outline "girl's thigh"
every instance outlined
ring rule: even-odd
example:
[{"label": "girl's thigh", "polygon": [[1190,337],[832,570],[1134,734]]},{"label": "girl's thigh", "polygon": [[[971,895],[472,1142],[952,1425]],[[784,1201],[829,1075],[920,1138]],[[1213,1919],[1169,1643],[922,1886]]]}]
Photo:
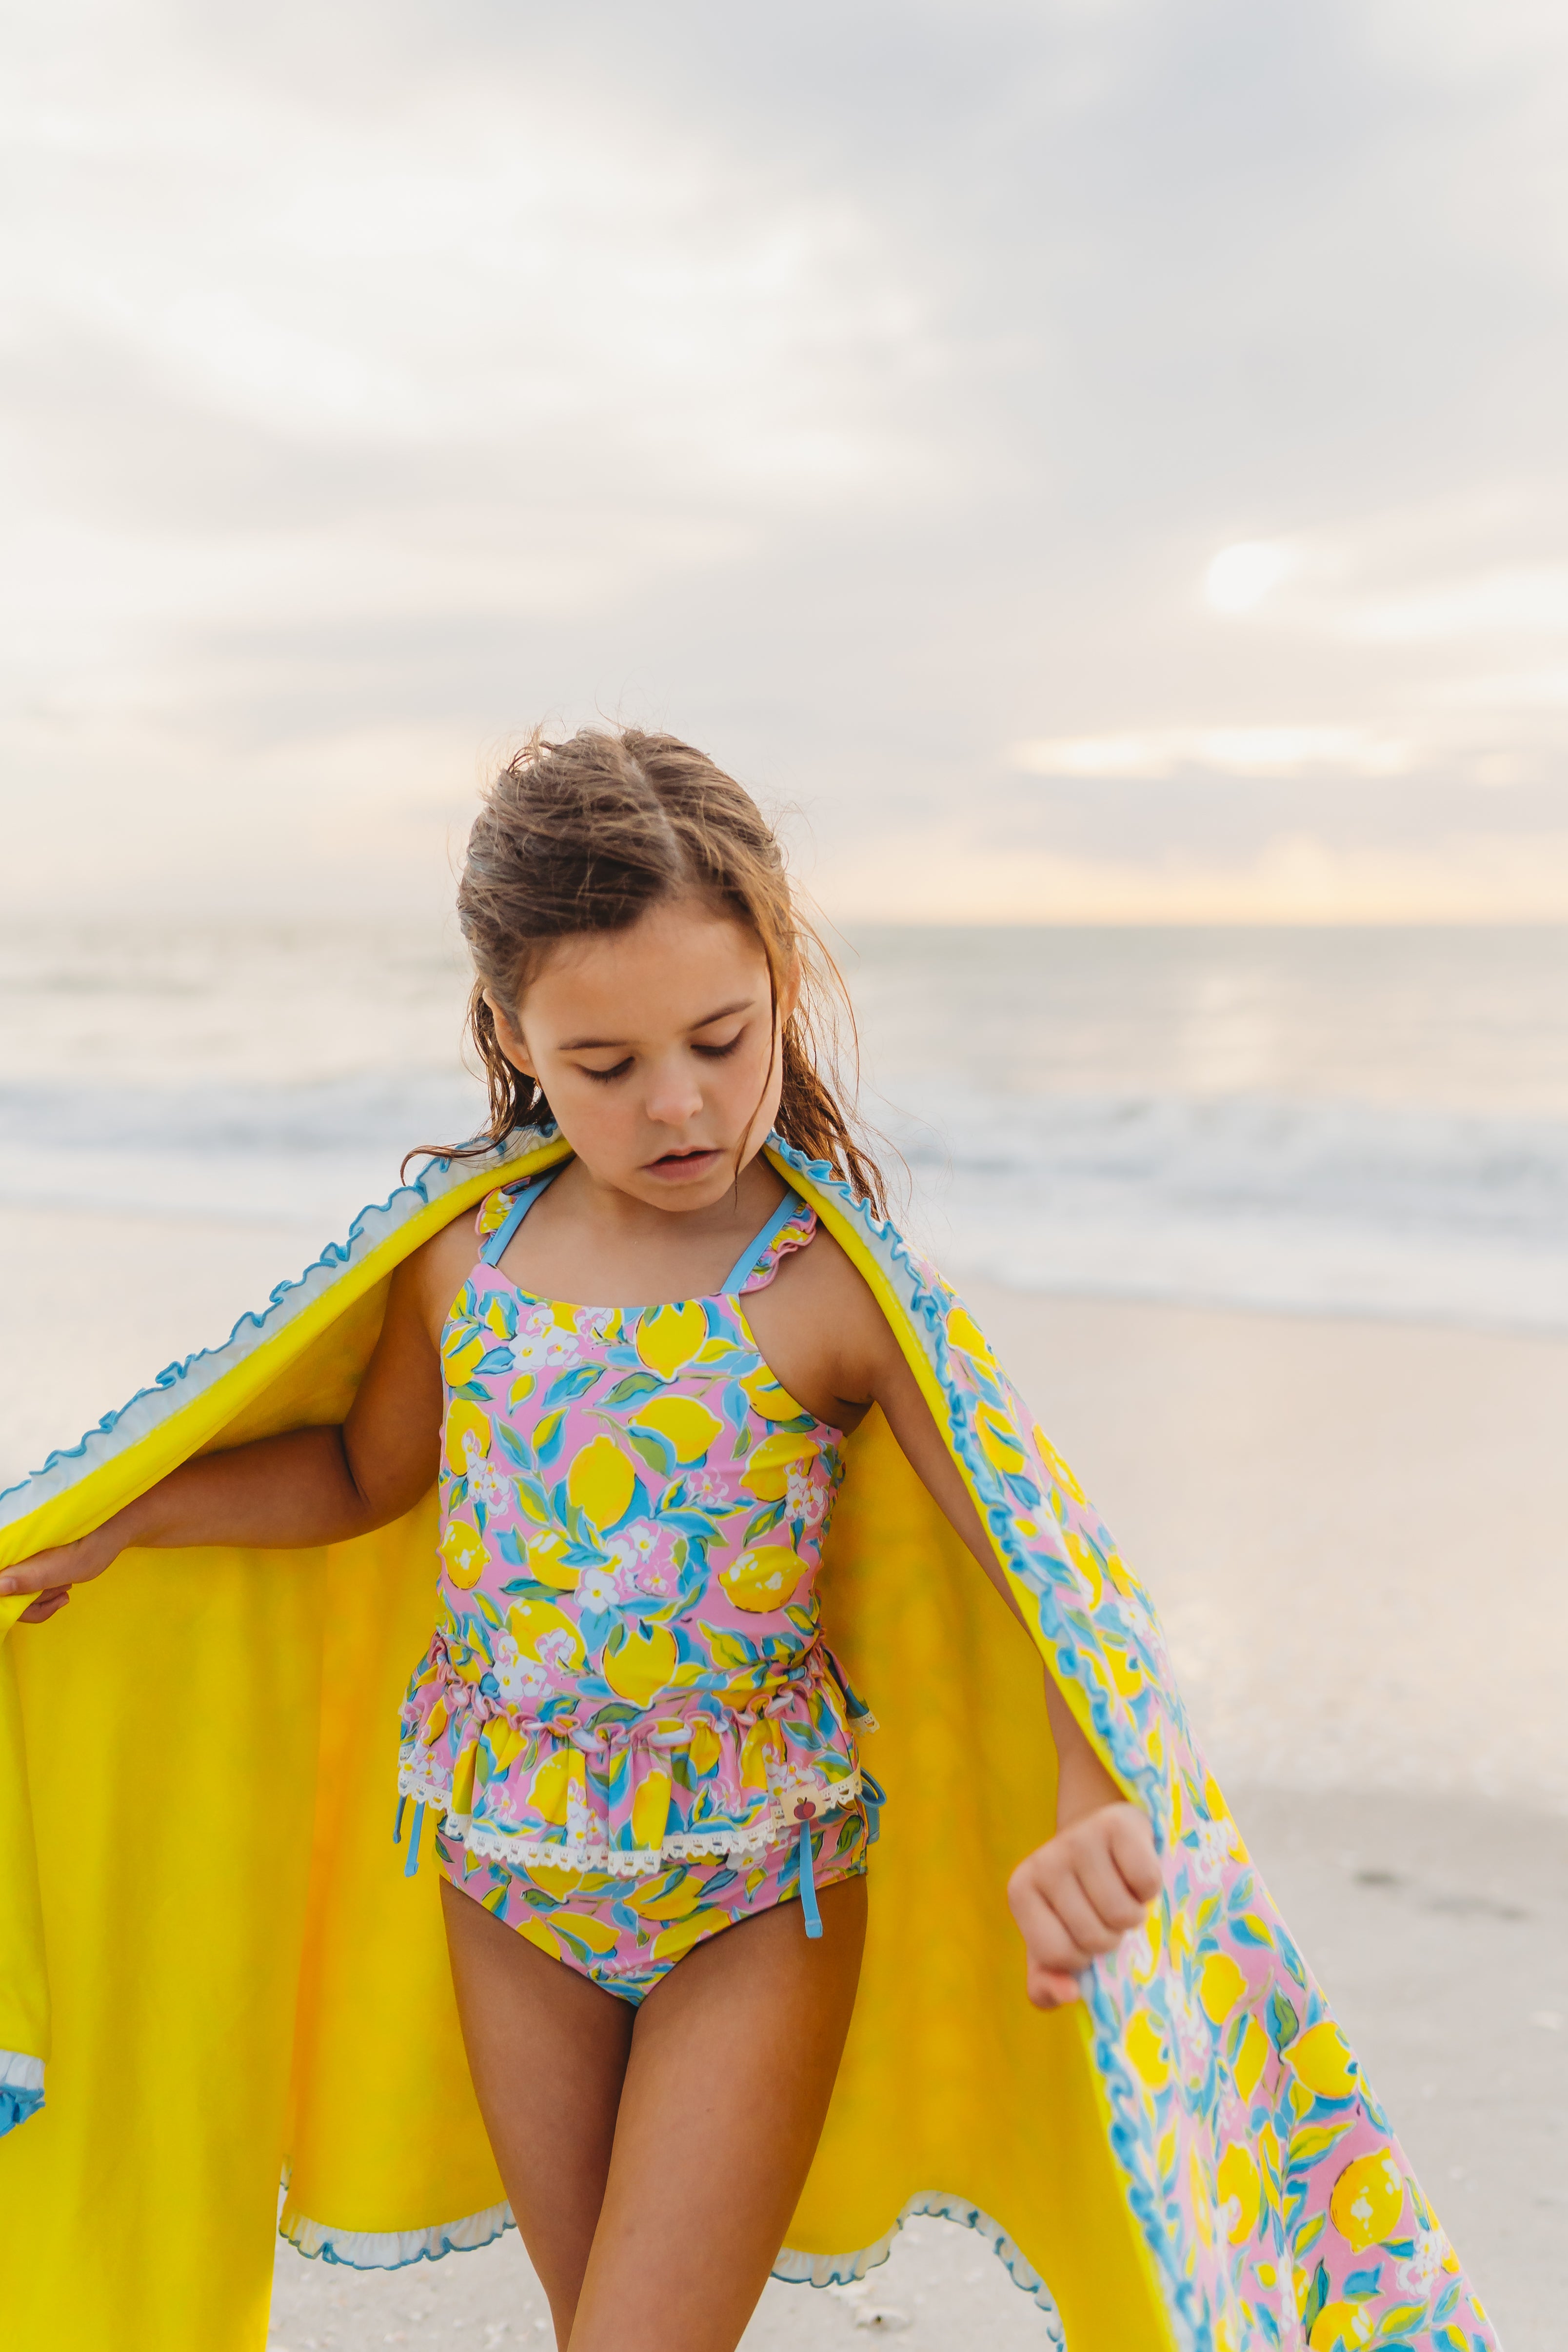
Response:
[{"label": "girl's thigh", "polygon": [[698,1944],[646,1998],[635,2017],[602,2203],[570,2336],[571,2352],[734,2352],[772,2267],[817,2147],[852,2011],[865,1932],[866,1883],[862,1874],[825,1888],[821,1895],[822,1937],[806,1937],[800,1904],[791,1901]]},{"label": "girl's thigh", "polygon": [[565,2345],[602,2202],[636,2013],[630,2005],[542,1952],[443,1878],[441,1891],[457,2006],[474,2086],[498,2168],[531,2262],[549,2299],[559,2343]]}]

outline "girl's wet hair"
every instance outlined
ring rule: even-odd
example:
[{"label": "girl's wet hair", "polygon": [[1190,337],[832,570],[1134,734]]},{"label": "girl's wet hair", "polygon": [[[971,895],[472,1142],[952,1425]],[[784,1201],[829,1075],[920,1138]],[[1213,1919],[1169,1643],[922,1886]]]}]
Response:
[{"label": "girl's wet hair", "polygon": [[486,1136],[444,1156],[474,1156],[500,1145],[515,1129],[549,1119],[549,1108],[537,1081],[514,1068],[501,1050],[486,992],[515,1016],[521,999],[552,947],[568,939],[625,929],[657,903],[693,897],[746,924],[763,946],[775,1012],[791,974],[799,974],[799,995],[781,1032],[783,1078],[777,1132],[807,1157],[826,1161],[882,1214],[885,1207],[884,1180],[821,1064],[838,1058],[841,1037],[854,1047],[853,1016],[838,968],[794,900],[778,838],[747,793],[703,753],[671,735],[584,729],[564,742],[548,743],[538,730],[493,781],[471,833],[456,904],[476,973],[467,1025],[488,1086],[489,1117]]}]

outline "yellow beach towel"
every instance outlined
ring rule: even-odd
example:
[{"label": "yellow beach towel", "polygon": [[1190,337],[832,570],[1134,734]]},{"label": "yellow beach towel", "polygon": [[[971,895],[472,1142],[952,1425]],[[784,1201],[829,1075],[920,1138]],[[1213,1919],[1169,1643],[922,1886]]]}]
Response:
[{"label": "yellow beach towel", "polygon": [[[818,2284],[862,2274],[910,2212],[940,2212],[981,2232],[1073,2352],[1250,2352],[1250,2347],[1489,2349],[1495,2338],[1195,1748],[1151,1604],[949,1286],[831,1173],[773,1139],[769,1153],[851,1255],[888,1318],[961,1470],[1035,1639],[1031,1649],[873,1414],[853,1439],[821,1580],[826,1635],[880,1721],[874,1768],[890,1798],[871,1864],[869,1948],[852,2028],[825,2131],[777,2274]],[[510,2220],[463,2063],[434,1874],[406,1879],[391,1837],[400,1697],[434,1617],[434,1495],[394,1527],[316,1551],[130,1553],[47,1629],[12,1631],[22,1601],[0,1601],[0,2341],[20,2352],[261,2352],[280,2175],[288,2180],[282,2228],[306,2255],[380,2267],[485,2243]],[[0,1563],[84,1533],[183,1459],[276,1430],[341,1420],[375,1339],[392,1268],[498,1181],[552,1163],[565,1143],[531,1131],[481,1164],[433,1165],[214,1351],[194,1357],[0,1502]],[[1052,1831],[1055,1768],[1036,1649],[1123,1790],[1152,1816],[1165,1878],[1147,1926],[1084,1979],[1085,2001],[1050,2016],[1030,2010],[1003,1885],[1013,1863]]]}]

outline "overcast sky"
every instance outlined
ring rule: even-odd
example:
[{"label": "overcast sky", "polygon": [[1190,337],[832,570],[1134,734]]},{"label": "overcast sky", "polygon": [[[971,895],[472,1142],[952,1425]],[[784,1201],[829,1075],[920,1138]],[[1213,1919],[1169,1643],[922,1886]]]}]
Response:
[{"label": "overcast sky", "polygon": [[799,805],[801,861],[841,916],[1568,916],[1568,11],[1552,0],[808,0],[784,10],[714,0],[269,1],[7,0],[5,35],[4,572],[0,904],[221,912],[434,907],[484,767],[536,719],[624,718],[686,734],[776,803]]}]

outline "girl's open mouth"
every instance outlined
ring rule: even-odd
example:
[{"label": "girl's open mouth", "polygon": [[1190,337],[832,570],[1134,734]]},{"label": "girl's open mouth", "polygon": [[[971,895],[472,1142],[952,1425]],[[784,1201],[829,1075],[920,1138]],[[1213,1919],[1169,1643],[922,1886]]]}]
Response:
[{"label": "girl's open mouth", "polygon": [[717,1161],[719,1155],[716,1149],[709,1147],[697,1147],[687,1150],[669,1152],[647,1164],[649,1172],[674,1180],[690,1179],[706,1172]]}]

